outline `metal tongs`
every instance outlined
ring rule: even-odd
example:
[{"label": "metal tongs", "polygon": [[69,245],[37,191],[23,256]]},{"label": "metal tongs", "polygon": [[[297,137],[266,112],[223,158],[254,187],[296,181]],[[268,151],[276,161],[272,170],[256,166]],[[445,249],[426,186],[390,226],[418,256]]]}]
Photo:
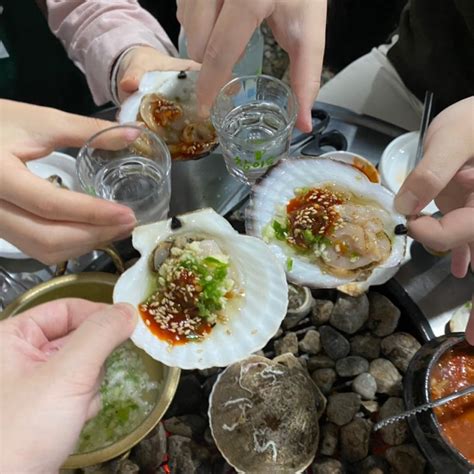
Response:
[{"label": "metal tongs", "polygon": [[391,417],[389,417],[376,423],[373,428],[374,431],[377,431],[391,424],[402,420],[415,415],[424,411],[432,409],[440,406],[459,398],[474,394],[474,385],[473,385],[453,393],[442,398],[436,400],[429,403],[424,404]]}]

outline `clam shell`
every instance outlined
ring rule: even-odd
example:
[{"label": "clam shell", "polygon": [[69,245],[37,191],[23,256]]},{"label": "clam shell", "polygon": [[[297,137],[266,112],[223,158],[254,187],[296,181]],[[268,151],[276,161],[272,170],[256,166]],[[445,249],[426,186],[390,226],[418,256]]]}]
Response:
[{"label": "clam shell", "polygon": [[153,358],[167,365],[184,369],[203,369],[218,366],[226,366],[247,356],[265,346],[268,341],[277,331],[286,313],[288,302],[288,289],[283,269],[265,244],[258,239],[238,234],[224,218],[211,209],[205,209],[178,217],[182,225],[179,229],[172,230],[170,220],[147,225],[136,228],[133,234],[133,245],[141,254],[140,259],[120,277],[115,287],[113,297],[114,302],[128,302],[136,307],[149,297],[154,276],[151,271],[150,261],[152,252],[160,242],[180,233],[191,234],[206,234],[216,241],[221,249],[229,256],[238,276],[238,283],[245,291],[244,295],[236,299],[238,305],[230,311],[227,323],[218,323],[202,341],[173,346],[155,336],[148,328],[141,317],[131,338],[136,345],[144,350]]},{"label": "clam shell", "polygon": [[[172,71],[152,71],[144,74],[140,83],[138,91],[126,99],[121,106],[117,119],[119,123],[127,123],[136,122],[140,110],[140,106],[144,97],[150,94],[157,93],[161,96],[178,104],[183,108],[183,112],[191,122],[203,120],[198,118],[198,104],[196,94],[196,86],[198,75],[198,71],[188,71],[184,72]],[[199,159],[205,157],[217,147],[217,137],[215,141],[211,143],[208,148],[198,155],[188,156],[183,156],[172,153],[173,160]]]},{"label": "clam shell", "polygon": [[[300,157],[282,160],[263,177],[252,189],[249,206],[246,211],[246,230],[249,235],[263,238],[264,229],[274,218],[277,209],[287,204],[294,196],[294,189],[300,187],[312,187],[328,183],[335,183],[357,195],[374,202],[387,211],[390,222],[385,223],[387,234],[392,237],[392,251],[387,260],[381,265],[374,268],[366,280],[358,281],[325,273],[315,264],[298,254],[282,243],[275,241],[269,242],[269,247],[285,269],[289,280],[296,284],[313,288],[334,288],[353,296],[363,293],[371,286],[385,283],[396,273],[404,255],[406,243],[406,236],[393,235],[395,225],[407,223],[405,217],[397,213],[394,207],[394,195],[380,184],[370,182],[367,176],[352,166],[328,159]],[[286,263],[289,257],[293,260],[292,269],[288,271]]]}]

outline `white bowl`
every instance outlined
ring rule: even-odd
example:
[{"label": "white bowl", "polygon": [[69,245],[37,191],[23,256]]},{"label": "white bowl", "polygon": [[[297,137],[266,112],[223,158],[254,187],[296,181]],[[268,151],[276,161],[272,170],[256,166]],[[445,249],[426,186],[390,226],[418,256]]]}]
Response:
[{"label": "white bowl", "polygon": [[[381,176],[382,184],[396,194],[399,190],[408,174],[408,164],[411,156],[416,155],[419,133],[418,131],[406,133],[400,136],[395,139],[387,146],[382,155],[379,165],[379,171]],[[421,211],[428,214],[434,214],[439,210],[433,200]]]}]

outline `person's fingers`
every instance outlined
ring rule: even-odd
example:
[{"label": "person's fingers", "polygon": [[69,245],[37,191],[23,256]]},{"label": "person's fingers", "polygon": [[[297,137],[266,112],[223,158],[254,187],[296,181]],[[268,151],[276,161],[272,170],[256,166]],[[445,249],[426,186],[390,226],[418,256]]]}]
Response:
[{"label": "person's fingers", "polygon": [[187,49],[189,57],[200,64],[203,60],[207,46],[217,19],[221,10],[223,4],[223,0],[191,0],[191,2],[187,1],[182,1],[178,2],[177,17],[181,24],[185,33],[187,41]]},{"label": "person's fingers", "polygon": [[35,258],[48,265],[60,262],[66,259],[76,257],[110,242],[128,237],[133,230],[134,224],[128,224],[105,226],[101,226],[60,221],[52,221],[36,216],[21,209],[8,202],[0,201],[0,220],[2,224],[0,235],[31,257]]},{"label": "person's fingers", "polygon": [[466,339],[468,343],[474,346],[474,297],[473,295],[472,302],[472,307],[470,316],[466,330]]},{"label": "person's fingers", "polygon": [[457,278],[463,278],[466,276],[471,258],[469,245],[466,244],[459,247],[454,248],[451,253],[451,273]]},{"label": "person's fingers", "polygon": [[72,375],[78,386],[83,386],[85,390],[92,391],[105,361],[113,350],[130,337],[135,327],[137,320],[137,310],[129,304],[122,303],[108,307],[94,313],[83,321],[64,346],[60,352],[50,359],[51,369],[59,376],[67,374],[71,379]]},{"label": "person's fingers", "polygon": [[[310,132],[312,128],[311,110],[320,88],[320,84],[325,44],[326,1],[317,1],[312,7],[311,17],[313,21],[309,22],[302,18],[300,20],[301,28],[296,39],[289,41],[287,48],[290,60],[290,80],[292,89],[296,96],[299,108],[296,125],[302,132]],[[285,32],[280,32],[276,29],[282,28],[281,22],[275,23],[270,20],[269,22],[277,38],[285,36]],[[310,12],[303,11],[301,15],[309,15]]]},{"label": "person's fingers", "polygon": [[180,71],[199,70],[201,65],[189,59],[171,58],[161,53],[150,47],[142,47],[129,51],[130,58],[126,56],[122,59],[124,64],[123,71],[119,75],[119,98],[122,100],[131,93],[135,92],[138,88],[142,77],[146,72],[155,70],[164,71]]},{"label": "person's fingers", "polygon": [[248,1],[243,6],[238,2],[233,1],[224,3],[207,45],[203,59],[197,86],[197,96],[200,107],[200,114],[204,116],[208,115],[212,105],[219,91],[230,78],[234,66],[238,61],[256,28],[265,17],[257,18]]},{"label": "person's fingers", "polygon": [[460,208],[450,212],[438,220],[434,218],[426,216],[409,221],[408,225],[409,233],[411,237],[436,251],[442,252],[456,248],[474,242],[474,208]]},{"label": "person's fingers", "polygon": [[[412,173],[407,177],[396,197],[395,202],[396,210],[405,215],[413,215],[419,212],[443,190],[462,166],[474,156],[474,122],[468,120],[464,122],[455,121],[444,126],[439,126],[434,122],[435,129],[426,140],[423,159]],[[454,140],[453,137],[461,137]]]},{"label": "person's fingers", "polygon": [[35,215],[52,220],[83,223],[100,226],[115,225],[133,226],[136,222],[133,211],[129,208],[120,204],[105,200],[94,198],[85,194],[75,192],[60,188],[49,182],[36,176],[23,166],[19,165],[11,179],[2,179],[2,185],[0,191],[0,199],[13,203],[17,206]]},{"label": "person's fingers", "polygon": [[54,348],[58,345],[62,347],[64,338],[79,326],[87,317],[96,312],[105,309],[108,305],[75,298],[66,298],[42,304],[24,312],[9,321],[9,324],[14,325],[21,332],[23,339],[32,345],[43,350],[48,348],[49,343],[51,343],[51,352],[55,352]]}]

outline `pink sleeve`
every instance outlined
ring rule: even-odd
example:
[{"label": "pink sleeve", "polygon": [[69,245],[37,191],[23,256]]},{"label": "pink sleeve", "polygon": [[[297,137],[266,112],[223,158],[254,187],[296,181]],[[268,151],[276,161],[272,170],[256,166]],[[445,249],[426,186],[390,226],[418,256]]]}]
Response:
[{"label": "pink sleeve", "polygon": [[96,104],[101,105],[112,99],[110,88],[110,80],[111,72],[114,62],[123,51],[134,45],[147,45],[169,55],[177,55],[175,48],[163,29],[153,16],[140,7],[137,0],[47,0],[49,26],[65,47],[69,56],[80,70],[85,73],[89,86]]}]

